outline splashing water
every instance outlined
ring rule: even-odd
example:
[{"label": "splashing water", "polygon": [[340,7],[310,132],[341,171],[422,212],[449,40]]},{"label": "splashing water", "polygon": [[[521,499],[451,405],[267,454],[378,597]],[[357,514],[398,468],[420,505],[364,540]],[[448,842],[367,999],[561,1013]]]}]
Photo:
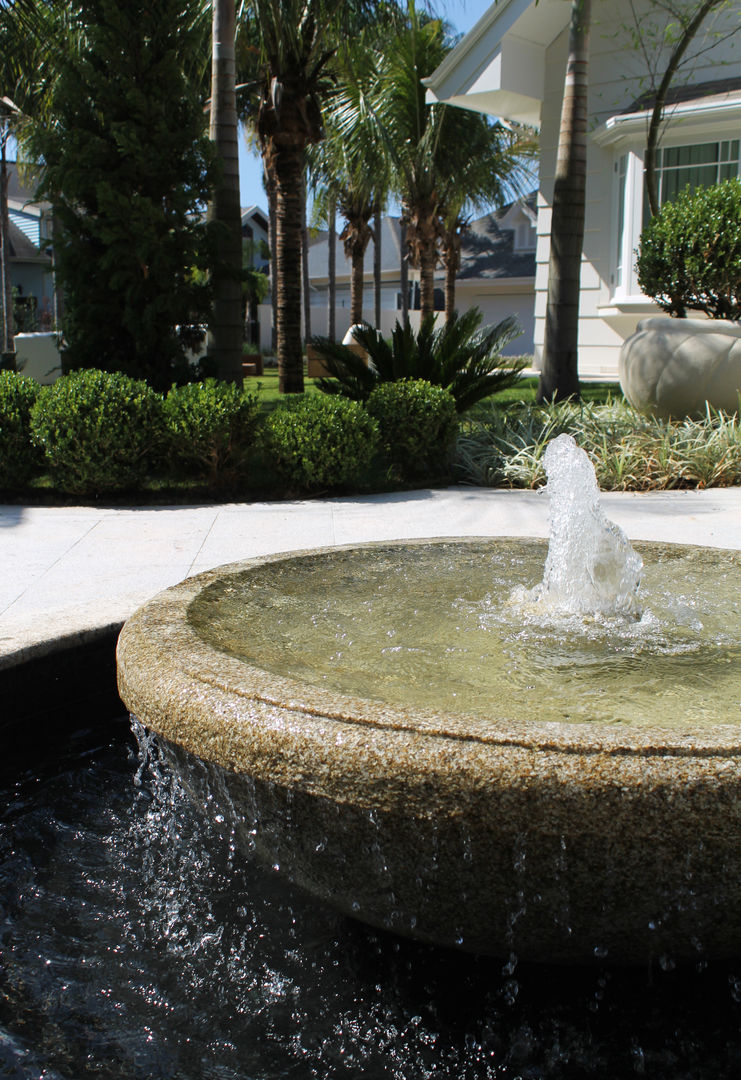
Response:
[{"label": "splashing water", "polygon": [[562,434],[548,444],[544,458],[547,480],[546,490],[550,499],[550,529],[549,548],[542,582],[529,592],[528,598],[547,610],[575,615],[616,616],[639,619],[641,611],[637,595],[643,563],[621,528],[607,518],[600,504],[600,494],[593,465],[586,454],[569,434]]}]

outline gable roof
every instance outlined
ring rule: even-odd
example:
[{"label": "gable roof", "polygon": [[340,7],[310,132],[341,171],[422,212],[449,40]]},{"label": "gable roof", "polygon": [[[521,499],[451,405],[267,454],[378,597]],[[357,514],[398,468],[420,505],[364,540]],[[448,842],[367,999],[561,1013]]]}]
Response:
[{"label": "gable roof", "polygon": [[540,109],[544,94],[545,50],[569,24],[571,0],[521,0],[496,0],[442,62],[433,74],[422,81],[428,87],[427,101],[459,106],[537,126],[540,122]]}]

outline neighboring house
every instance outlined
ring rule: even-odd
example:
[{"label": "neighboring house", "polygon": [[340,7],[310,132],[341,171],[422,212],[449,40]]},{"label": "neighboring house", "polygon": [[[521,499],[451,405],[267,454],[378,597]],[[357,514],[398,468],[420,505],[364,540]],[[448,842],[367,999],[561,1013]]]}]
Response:
[{"label": "neighboring house", "polygon": [[[634,330],[639,319],[659,311],[637,288],[634,254],[645,218],[643,164],[647,126],[652,104],[643,54],[631,45],[627,23],[633,6],[643,27],[651,16],[649,0],[636,0],[632,6],[597,0],[593,5],[589,71],[589,118],[587,202],[581,278],[579,368],[581,377],[616,377],[620,345]],[[567,52],[571,0],[497,0],[427,81],[428,98],[540,127],[540,189],[538,193],[538,237],[534,311],[536,364],[542,349],[546,305],[551,203]],[[661,199],[665,201],[686,186],[710,184],[741,174],[741,36],[705,38],[706,50],[676,78],[668,103],[658,157]],[[736,3],[723,12],[729,31],[738,27],[739,9]],[[714,34],[719,27],[715,22],[707,33]],[[690,54],[703,42],[702,34]]]},{"label": "neighboring house", "polygon": [[264,273],[269,273],[269,224],[268,215],[255,204],[241,210],[242,233],[243,241],[249,244],[252,266]]},{"label": "neighboring house", "polygon": [[[463,237],[460,270],[456,280],[456,305],[460,312],[476,305],[482,310],[485,325],[491,325],[512,314],[518,317],[524,333],[504,350],[509,356],[533,352],[533,303],[535,274],[536,220],[533,197],[474,220]],[[386,334],[398,319],[401,306],[400,266],[401,260],[401,234],[399,217],[386,216],[382,220],[381,249],[381,289],[382,329]],[[326,311],[328,304],[328,241],[325,233],[309,249],[309,271],[311,287],[312,331],[326,334]],[[336,249],[336,334],[341,339],[349,325],[350,295],[350,261],[345,256],[342,242],[338,238]],[[364,255],[364,318],[374,323],[373,241]],[[410,272],[410,307],[413,314],[419,307],[419,287],[414,270]],[[435,307],[442,312],[444,304],[443,270],[436,274]]]},{"label": "neighboring house", "polygon": [[35,204],[31,202],[33,192],[20,180],[15,163],[8,163],[8,201],[10,225],[10,274],[12,287],[17,290],[16,304],[27,305],[30,311],[35,310],[39,328],[46,329],[51,327],[53,316],[53,283],[51,251],[51,224],[48,204]]}]

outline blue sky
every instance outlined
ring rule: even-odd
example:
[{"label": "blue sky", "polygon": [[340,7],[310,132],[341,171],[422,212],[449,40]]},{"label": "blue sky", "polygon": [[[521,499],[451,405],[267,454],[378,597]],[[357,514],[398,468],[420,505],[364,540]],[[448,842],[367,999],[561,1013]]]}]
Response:
[{"label": "blue sky", "polygon": [[[240,142],[240,185],[242,206],[257,204],[266,210],[267,202],[262,183],[262,168],[258,157],[248,149],[243,138]],[[465,32],[470,29],[486,10],[490,7],[494,0],[433,0],[435,7],[458,32]]]}]

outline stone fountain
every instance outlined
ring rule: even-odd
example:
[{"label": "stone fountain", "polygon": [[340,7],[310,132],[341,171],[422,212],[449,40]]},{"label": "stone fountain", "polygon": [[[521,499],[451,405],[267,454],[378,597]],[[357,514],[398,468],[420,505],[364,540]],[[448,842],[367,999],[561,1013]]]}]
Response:
[{"label": "stone fountain", "polygon": [[572,441],[562,435],[547,451],[552,527],[550,553],[539,541],[453,540],[367,545],[261,558],[200,574],[159,595],[127,621],[118,644],[119,690],[130,711],[159,737],[195,800],[231,821],[238,843],[338,910],[397,933],[466,950],[539,961],[642,963],[654,957],[732,956],[741,952],[741,558],[735,552],[646,544],[637,552],[601,511],[592,469]]}]

